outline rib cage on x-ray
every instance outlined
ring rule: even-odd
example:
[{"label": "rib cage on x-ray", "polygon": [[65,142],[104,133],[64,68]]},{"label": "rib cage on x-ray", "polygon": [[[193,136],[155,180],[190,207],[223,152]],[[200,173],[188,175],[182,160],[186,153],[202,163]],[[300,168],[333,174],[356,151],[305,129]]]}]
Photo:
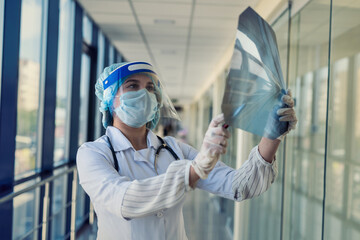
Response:
[{"label": "rib cage on x-ray", "polygon": [[225,117],[226,123],[230,125],[253,133],[257,135],[273,139],[278,137],[287,130],[287,122],[279,122],[276,112],[281,106],[281,97],[285,92],[285,85],[283,80],[275,34],[269,25],[252,9],[248,8],[240,15],[239,20],[234,51],[231,62],[229,73],[226,80],[226,84],[222,107]]}]

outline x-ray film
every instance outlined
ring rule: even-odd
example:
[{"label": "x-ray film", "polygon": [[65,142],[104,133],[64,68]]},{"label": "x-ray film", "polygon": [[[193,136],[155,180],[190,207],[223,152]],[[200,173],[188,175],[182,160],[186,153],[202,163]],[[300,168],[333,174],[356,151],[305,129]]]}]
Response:
[{"label": "x-ray film", "polygon": [[281,97],[286,93],[280,62],[275,33],[269,24],[258,15],[253,9],[249,7],[239,16],[238,27],[236,36],[236,40],[229,73],[226,80],[226,85],[222,105],[222,110],[225,116],[226,123],[234,127],[262,136],[272,139],[275,139],[288,130],[288,122],[280,122],[276,111],[282,107]]}]

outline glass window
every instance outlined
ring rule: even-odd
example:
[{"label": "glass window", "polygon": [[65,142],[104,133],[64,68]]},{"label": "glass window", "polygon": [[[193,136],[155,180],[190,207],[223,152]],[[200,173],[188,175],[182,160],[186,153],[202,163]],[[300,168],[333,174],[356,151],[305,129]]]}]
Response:
[{"label": "glass window", "polygon": [[[197,108],[198,110],[198,104],[194,103],[192,103],[188,111],[186,111],[186,117],[182,118],[183,120],[184,125],[187,126],[188,132],[188,143],[193,146],[197,146],[197,131],[198,127],[197,122],[198,122],[197,117],[198,119],[198,113]],[[186,122],[186,123],[184,122],[185,120]]]},{"label": "glass window", "polygon": [[[87,137],[88,115],[88,108],[89,100],[88,96],[89,92],[90,74],[90,64],[91,60],[89,55],[82,53],[81,72],[80,95],[79,130],[79,145],[87,141]],[[92,22],[84,12],[83,19],[83,25],[82,29],[83,39],[87,44],[91,45],[92,35]]]},{"label": "glass window", "polygon": [[[37,210],[36,206],[38,201],[39,190],[38,188],[31,191],[22,194],[14,198],[13,203],[13,239],[37,239],[38,232],[35,229],[38,223],[38,217]],[[18,191],[22,189],[31,186],[37,182],[34,180],[14,187],[14,191]]]},{"label": "glass window", "polygon": [[87,136],[88,116],[88,103],[89,99],[88,97],[89,93],[90,71],[90,56],[84,53],[82,54],[81,71],[80,93],[80,98],[79,119],[79,145],[87,141]]},{"label": "glass window", "polygon": [[[295,95],[296,103],[296,111],[298,119],[302,119],[300,120],[297,125],[298,130],[295,134],[299,135],[301,141],[298,142],[299,148],[304,149],[310,150],[311,146],[312,126],[312,96],[313,98],[314,72],[308,72],[301,76],[296,77],[296,85],[295,87],[296,91]],[[297,109],[302,109],[300,110]]]},{"label": "glass window", "polygon": [[83,29],[82,27],[83,35],[83,40],[89,45],[91,45],[92,41],[92,23],[88,16],[84,13],[83,18]]},{"label": "glass window", "polygon": [[109,65],[113,64],[114,62],[114,48],[111,44],[109,47]]},{"label": "glass window", "polygon": [[117,55],[117,61],[116,59],[117,63],[123,62],[123,58],[121,54],[119,52]]},{"label": "glass window", "polygon": [[99,30],[98,39],[98,60],[97,58],[98,64],[97,63],[98,68],[97,71],[97,75],[100,75],[102,72],[105,66],[104,65],[105,44],[105,38],[102,32],[100,31]]},{"label": "glass window", "polygon": [[19,174],[25,173],[35,169],[37,165],[36,161],[37,157],[38,133],[38,118],[40,87],[40,71],[42,39],[42,25],[44,11],[45,1],[39,0],[23,0],[21,10],[20,50],[19,69],[17,118],[16,152],[15,153],[15,176],[19,177]]},{"label": "glass window", "polygon": [[[329,155],[335,158],[341,158],[345,156],[345,141],[339,141],[336,139],[346,139],[346,124],[347,114],[346,116],[347,108],[348,84],[348,77],[349,59],[344,58],[337,61],[332,65],[332,83],[330,103],[331,109],[330,123],[331,129],[329,141]],[[331,136],[337,136],[335,138]]]},{"label": "glass window", "polygon": [[[90,73],[90,69],[91,59],[89,55],[83,52],[81,60],[81,67],[80,90],[80,95],[79,118],[79,127],[78,144],[80,145],[87,141],[88,128],[89,96]],[[81,186],[77,183],[78,184],[77,188],[76,207],[76,228],[80,227],[83,222],[85,218],[85,193]],[[83,22],[83,39],[89,44],[91,44],[92,28],[92,24],[88,18],[84,15]]]},{"label": "glass window", "polygon": [[76,204],[76,229],[77,229],[81,226],[85,219],[85,198],[86,194],[80,184],[78,183],[77,187]]},{"label": "glass window", "polygon": [[328,63],[329,29],[330,4],[319,0],[313,0],[292,18],[291,27],[290,44],[289,86],[293,91],[296,103],[295,108],[299,121],[297,129],[289,134],[286,141],[286,171],[284,191],[283,239],[321,239],[322,230],[322,210],[325,149],[327,99]]},{"label": "glass window", "polygon": [[354,226],[352,227],[348,227],[347,230],[347,235],[349,240],[356,240],[360,239],[360,230],[359,232],[358,227]]},{"label": "glass window", "polygon": [[349,1],[333,0],[332,5],[331,48],[330,61],[331,65],[329,106],[328,149],[327,180],[327,184],[325,204],[326,204],[324,238],[327,239],[357,239],[360,235],[360,160],[359,156],[360,136],[359,132],[360,126],[360,120],[359,116],[360,112],[359,84],[360,80],[359,62],[360,48],[359,44],[360,20],[360,1]]},{"label": "glass window", "polygon": [[[299,12],[292,16],[290,37],[287,33],[288,19],[280,17],[273,26],[277,37],[284,76],[289,76],[289,86],[293,91],[296,113],[299,120],[296,130],[291,132],[286,139],[286,144],[281,144],[277,154],[278,168],[278,177],[268,191],[260,197],[242,203],[239,208],[241,213],[239,224],[232,229],[240,228],[237,239],[352,239],[360,239],[360,80],[360,46],[359,42],[360,24],[360,2],[352,0],[348,1],[336,0],[331,1],[311,0]],[[193,105],[200,110],[195,112],[198,118],[193,138],[199,140],[203,126],[205,104],[202,99]],[[259,138],[244,135],[244,146],[253,145],[259,143]],[[287,50],[289,46],[289,73],[286,74]],[[286,45],[289,36],[290,46]],[[323,186],[326,179],[326,192]],[[230,141],[228,150],[232,148]],[[330,26],[330,13],[332,21]],[[323,208],[324,201],[327,206]]]},{"label": "glass window", "polygon": [[313,151],[323,155],[325,151],[325,143],[324,139],[326,131],[326,117],[327,95],[328,68],[329,67],[324,67],[317,69],[314,73],[314,80],[312,101],[312,110],[311,143],[311,147]]},{"label": "glass window", "polygon": [[[351,179],[352,186],[351,193],[352,198],[351,201],[351,217],[359,223],[360,223],[360,167],[356,167],[352,170]],[[360,235],[360,230],[359,233]]]},{"label": "glass window", "polygon": [[[99,30],[98,39],[98,46],[97,65],[97,76],[100,76],[104,68],[104,61],[105,45],[104,36]],[[95,115],[95,139],[99,138],[101,135],[101,130],[103,129],[102,122],[102,115],[100,111],[99,110],[100,102],[98,98],[96,96]]]},{"label": "glass window", "polygon": [[66,147],[69,124],[68,120],[69,106],[69,102],[70,98],[69,94],[70,81],[72,74],[73,39],[74,26],[74,4],[72,0],[61,0],[60,3],[59,30],[58,55],[57,78],[56,99],[55,122],[54,165],[58,165],[65,161],[68,159]]},{"label": "glass window", "polygon": [[[239,226],[234,226],[234,228],[240,228],[239,233],[243,237],[240,239],[280,239],[281,229],[282,185],[282,179],[283,171],[282,166],[283,156],[280,154],[284,151],[281,145],[277,153],[278,168],[278,176],[267,192],[249,201],[241,207],[240,212],[248,212],[247,219],[238,221]],[[288,11],[284,11],[272,26],[276,34],[279,52],[284,78],[286,77],[286,64],[287,50],[288,28]],[[231,159],[238,158],[243,162],[247,159],[250,150],[260,142],[261,138],[252,134],[239,130],[244,137],[241,141],[243,145],[242,149],[245,152],[235,151],[238,145],[235,130],[233,133],[230,141],[234,141],[234,146],[229,146],[227,150],[231,150]]]},{"label": "glass window", "polygon": [[351,150],[352,160],[356,162],[360,163],[360,158],[355,156],[360,156],[360,148],[355,146],[360,146],[360,94],[360,53],[356,55],[355,60],[355,66],[353,78],[353,79],[350,81],[354,83],[352,90],[356,92],[353,94],[354,98],[353,102],[355,106],[353,118],[353,122],[355,123],[354,130],[354,140],[352,144],[351,143],[352,148]]},{"label": "glass window", "polygon": [[0,27],[0,97],[1,95],[1,86],[2,70],[2,58],[3,42],[3,26],[4,20],[3,22],[4,14],[4,0],[0,0],[0,24],[1,22]]},{"label": "glass window", "polygon": [[[68,179],[67,175],[65,175],[55,180],[54,181],[53,186],[51,211],[52,215],[50,219],[51,219],[51,235],[52,235],[51,239],[64,239],[66,221],[65,223],[66,211],[67,186],[67,179]],[[63,170],[57,170],[53,173],[55,174],[59,174]]]},{"label": "glass window", "polygon": [[213,105],[212,103],[213,97],[212,99],[213,88],[213,84],[205,93],[202,98],[203,105],[202,108],[203,113],[202,126],[203,126],[202,131],[202,136],[204,136],[208,128],[213,116],[212,105]]}]

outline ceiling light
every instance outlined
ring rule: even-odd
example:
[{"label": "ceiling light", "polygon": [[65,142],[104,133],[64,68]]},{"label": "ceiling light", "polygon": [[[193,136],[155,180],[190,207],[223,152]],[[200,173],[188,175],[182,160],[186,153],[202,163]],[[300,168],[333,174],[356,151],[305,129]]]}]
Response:
[{"label": "ceiling light", "polygon": [[156,24],[165,25],[171,25],[175,24],[175,20],[169,19],[154,19],[154,23]]},{"label": "ceiling light", "polygon": [[167,49],[169,50],[161,50],[161,54],[171,55],[175,55],[176,53],[176,51],[172,49]]}]

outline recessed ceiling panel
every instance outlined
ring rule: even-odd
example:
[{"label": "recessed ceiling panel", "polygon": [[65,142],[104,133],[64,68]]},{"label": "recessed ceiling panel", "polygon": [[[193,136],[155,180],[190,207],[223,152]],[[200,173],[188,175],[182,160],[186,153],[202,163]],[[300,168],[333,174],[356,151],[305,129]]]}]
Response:
[{"label": "recessed ceiling panel", "polygon": [[167,28],[178,27],[183,27],[188,28],[189,26],[190,18],[188,14],[184,16],[159,16],[155,14],[153,15],[144,15],[146,16],[140,15],[138,17],[139,21],[142,26],[153,26],[159,28],[164,28],[169,27]]},{"label": "recessed ceiling panel", "polygon": [[248,5],[255,6],[253,5],[259,1],[256,0],[220,0],[222,1],[216,0],[197,0],[197,3],[200,4],[206,4],[223,5],[233,5],[237,6],[242,5]]},{"label": "recessed ceiling panel", "polygon": [[231,6],[225,5],[205,5],[197,4],[195,10],[195,17],[197,18],[201,18],[205,17],[208,18],[210,17],[214,19],[218,18],[227,19],[237,19],[237,18],[240,14],[242,12],[246,9],[246,5],[233,6],[232,4]]},{"label": "recessed ceiling panel", "polygon": [[135,8],[136,14],[140,16],[151,16],[162,17],[166,16],[170,17],[172,16],[177,17],[181,16],[185,17],[190,16],[192,4],[180,3],[172,1],[168,1],[167,3],[151,2],[135,2],[133,3]]},{"label": "recessed ceiling panel", "polygon": [[182,45],[187,43],[187,37],[185,36],[175,36],[169,35],[165,36],[157,35],[147,35],[147,39],[150,44],[155,43],[160,43],[176,45]]},{"label": "recessed ceiling panel", "polygon": [[[133,0],[131,1],[136,3],[137,2],[154,3],[166,3],[173,2],[172,0],[168,1],[170,0]],[[177,3],[188,3],[188,4],[193,2],[193,0],[176,0]]]},{"label": "recessed ceiling panel", "polygon": [[195,18],[193,22],[193,27],[196,28],[215,29],[219,28],[224,29],[228,30],[226,31],[232,30],[237,27],[237,17],[231,18],[222,19],[209,17],[210,18],[206,18],[205,17],[201,18]]},{"label": "recessed ceiling panel", "polygon": [[143,30],[147,37],[148,36],[169,36],[182,37],[186,36],[188,32],[188,28],[184,27],[166,27],[148,26],[143,26]]},{"label": "recessed ceiling panel", "polygon": [[120,14],[124,13],[127,14],[131,13],[131,9],[128,1],[124,0],[114,1],[104,0],[100,1],[96,0],[80,0],[79,2],[83,5],[86,10],[86,11],[90,13],[90,15],[97,13],[116,13]]},{"label": "recessed ceiling panel", "polygon": [[136,23],[134,18],[132,14],[128,14],[106,13],[96,13],[91,15],[95,22],[96,22],[100,25],[105,24],[113,25],[119,27],[122,25],[132,25],[135,27],[136,27]]}]

